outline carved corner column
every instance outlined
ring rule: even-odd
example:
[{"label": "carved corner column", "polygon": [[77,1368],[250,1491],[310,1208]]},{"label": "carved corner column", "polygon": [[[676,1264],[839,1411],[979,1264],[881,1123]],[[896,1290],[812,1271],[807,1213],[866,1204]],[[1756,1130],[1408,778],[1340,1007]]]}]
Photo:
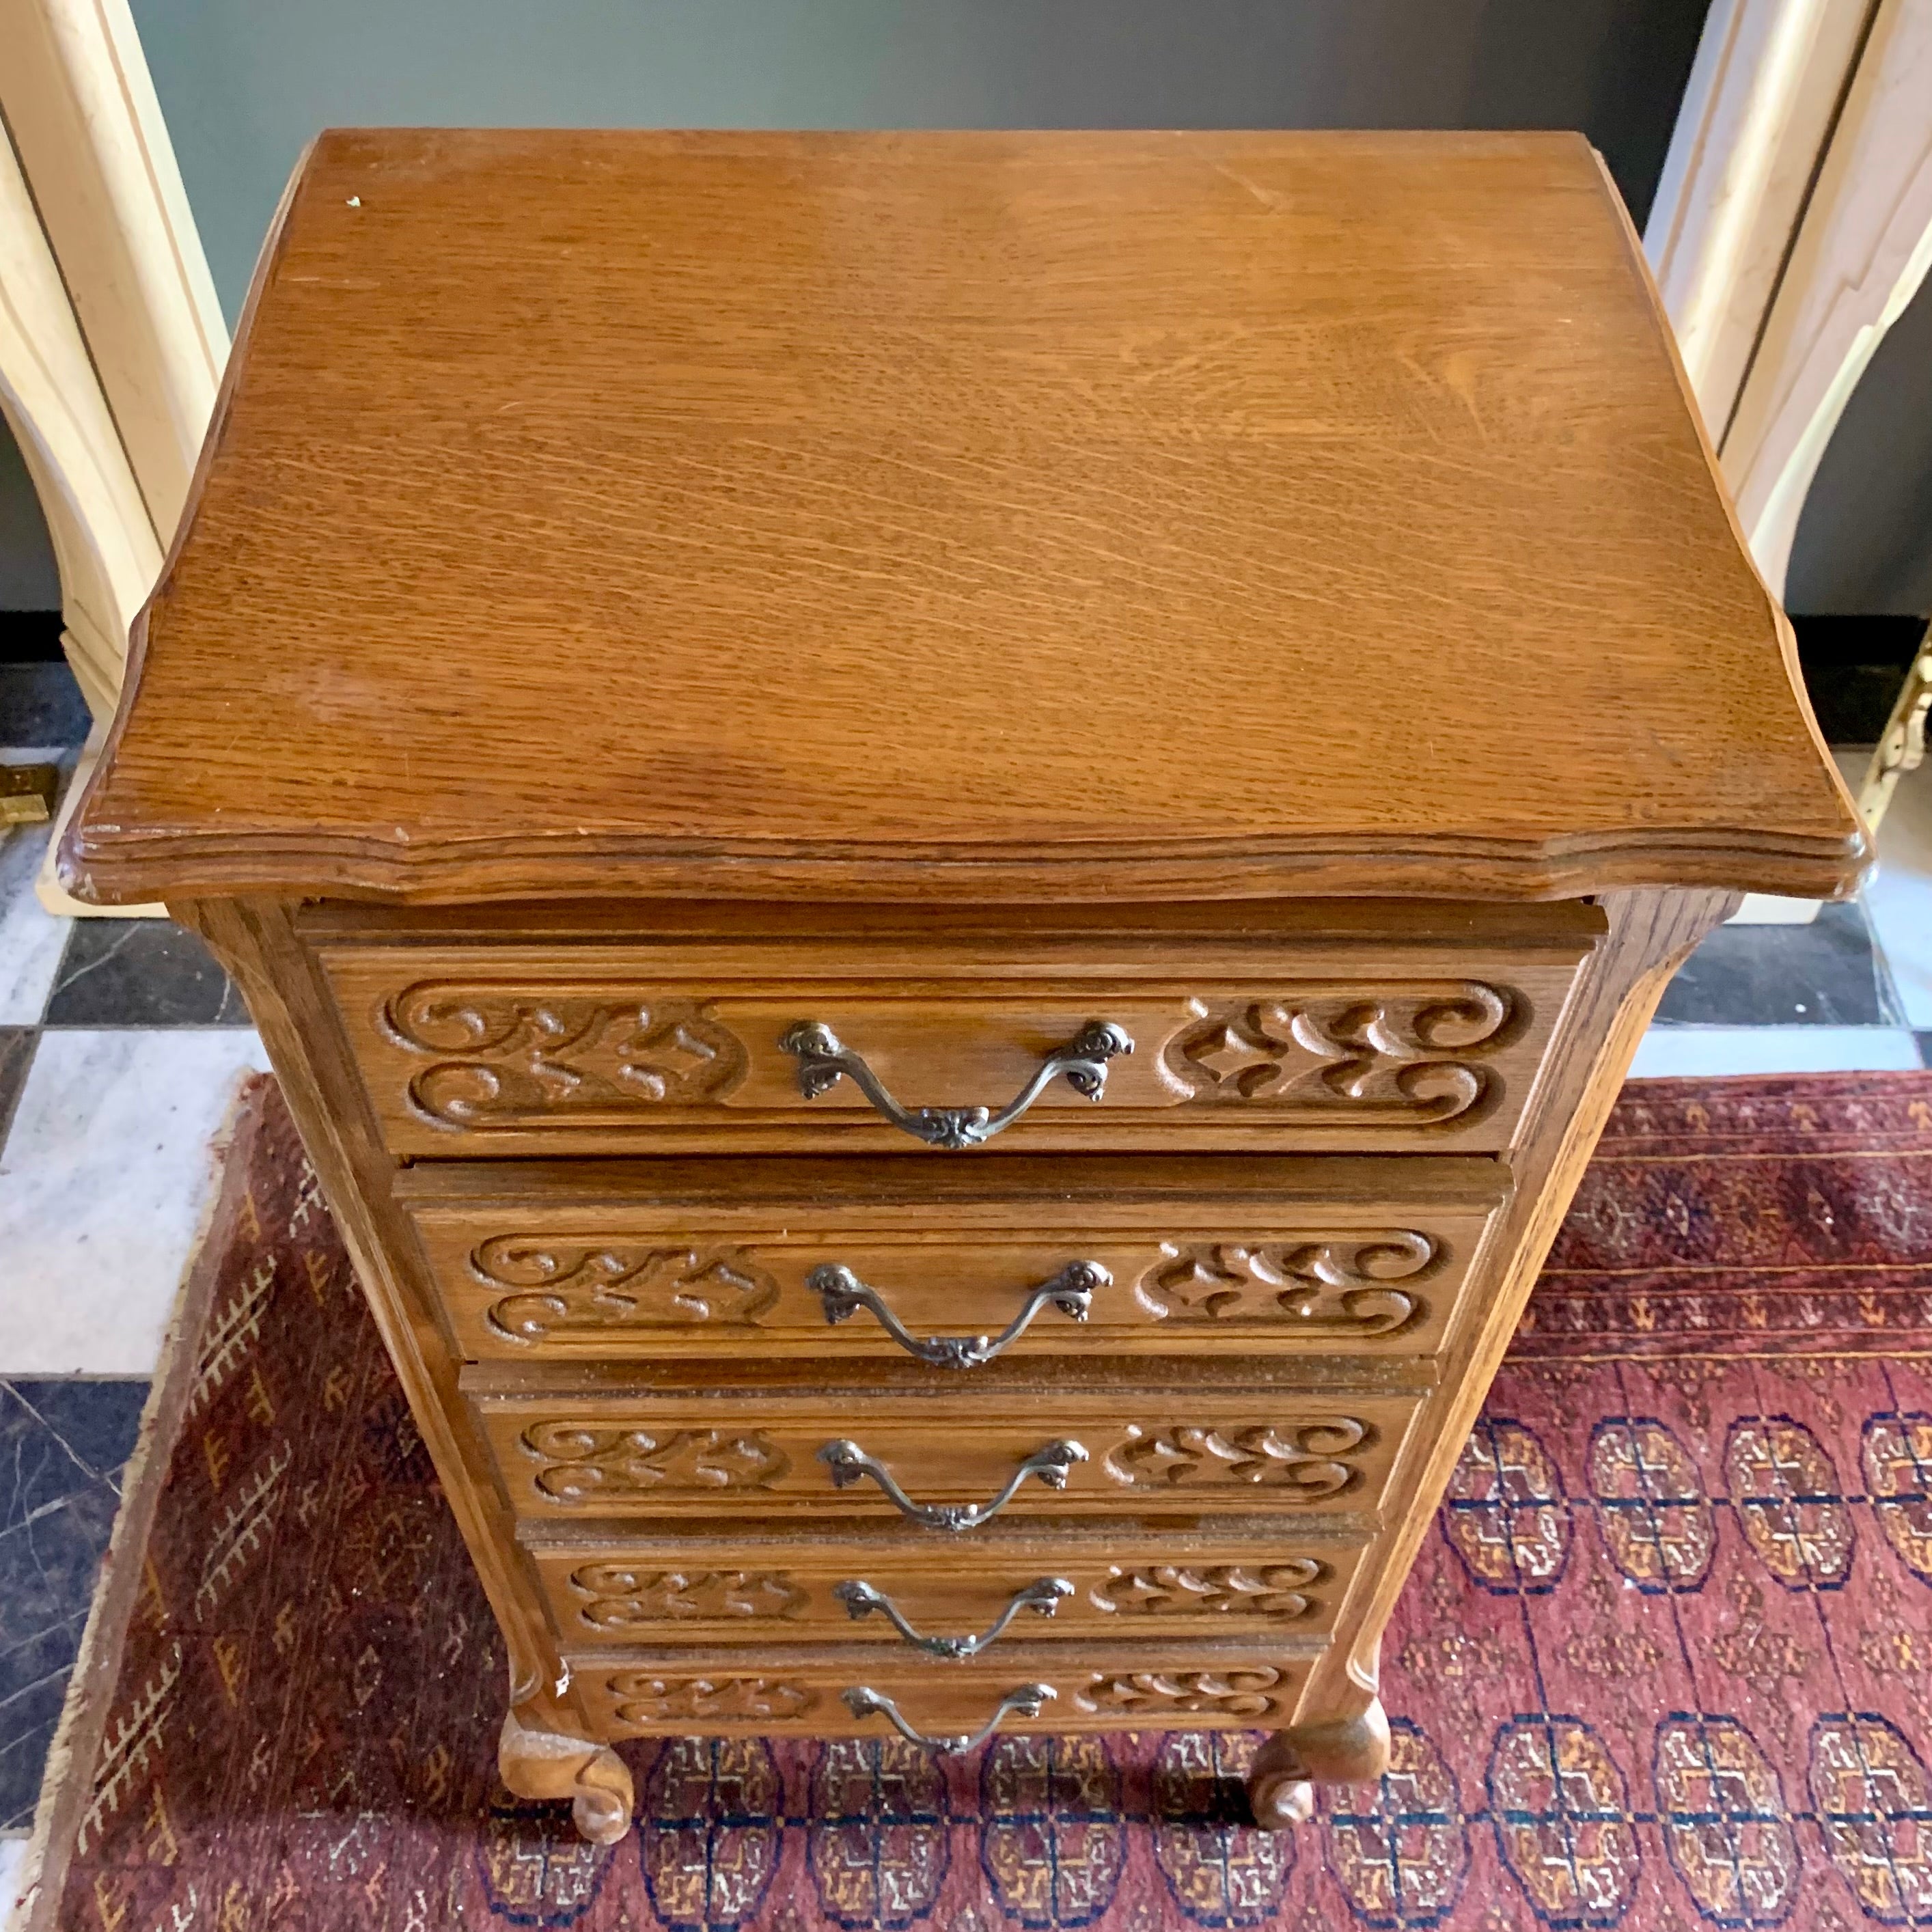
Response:
[{"label": "carved corner column", "polygon": [[[584,1726],[560,1690],[554,1697],[540,1688],[568,1681],[556,1642],[515,1569],[514,1526],[456,1385],[459,1359],[421,1282],[398,1258],[408,1252],[391,1192],[394,1168],[352,1072],[352,1061],[336,1016],[290,922],[288,908],[277,902],[198,901],[172,904],[171,914],[200,933],[242,992],[274,1064],[285,1100],[360,1280],[368,1307],[405,1394],[509,1654],[512,1708],[499,1747],[504,1781],[521,1796],[571,1798],[586,1835],[608,1844],[628,1826],[631,1778],[614,1754],[572,1732]],[[612,1808],[621,1798],[624,1823],[612,1829]]]},{"label": "carved corner column", "polygon": [[1509,1156],[1516,1189],[1490,1266],[1495,1279],[1478,1298],[1481,1317],[1450,1337],[1441,1387],[1427,1405],[1390,1483],[1401,1512],[1358,1574],[1328,1653],[1311,1673],[1295,1724],[1274,1735],[1258,1752],[1248,1788],[1257,1825],[1280,1829],[1312,1816],[1314,1783],[1372,1781],[1387,1768],[1390,1730],[1378,1697],[1381,1637],[1514,1331],[1519,1318],[1665,986],[1699,941],[1736,908],[1736,897],[1719,892],[1639,890],[1604,896],[1610,931],[1575,988]]}]

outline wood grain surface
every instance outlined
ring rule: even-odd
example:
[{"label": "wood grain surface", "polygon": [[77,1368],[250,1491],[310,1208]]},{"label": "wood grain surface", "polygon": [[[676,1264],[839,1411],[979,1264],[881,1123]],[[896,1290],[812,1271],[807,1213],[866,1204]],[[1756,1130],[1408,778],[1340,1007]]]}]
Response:
[{"label": "wood grain surface", "polygon": [[[1847,890],[1866,845],[1795,687],[1787,630],[1750,570],[1620,208],[1580,141],[1548,135],[387,134],[326,135],[299,172],[256,284],[188,528],[150,610],[134,694],[64,848],[68,878],[101,899],[167,896],[244,987],[507,1642],[512,1676],[502,1774],[523,1796],[567,1798],[600,1844],[626,1828],[633,1793],[608,1739],[638,1734],[884,1734],[842,1696],[866,1684],[926,1730],[974,1730],[1028,1682],[1059,1693],[1027,1729],[1269,1726],[1250,1795],[1264,1823],[1308,1816],[1307,1779],[1373,1776],[1389,1749],[1376,1694],[1379,1635],[1657,993],[1739,890]],[[1056,1085],[984,1153],[922,1147],[912,1109],[1003,1106],[1079,1030],[1114,1024],[1100,1103]],[[970,1636],[1044,1576],[1068,1589],[969,1659],[935,1665],[846,1585],[884,1592],[916,1632]],[[812,1021],[864,1057],[806,1099],[797,1023]],[[964,1367],[938,1342],[1003,1330],[1030,1300],[1034,1323],[997,1359]],[[1035,1292],[1084,1262],[1084,1310]],[[869,1293],[826,1322],[833,1262]]]},{"label": "wood grain surface", "polygon": [[376,965],[330,955],[326,962],[392,1149],[406,1158],[609,1153],[932,1151],[882,1114],[849,1078],[808,1099],[783,1039],[802,1020],[826,1022],[906,1107],[1002,1106],[1091,1021],[1119,1024],[1136,1046],[1109,1065],[1104,1092],[1089,1098],[1058,1079],[988,1148],[1494,1150],[1508,1146],[1576,970],[1492,960],[1480,977],[1274,977],[1238,982],[1013,988],[994,999],[945,998],[903,986],[858,994],[836,982],[775,983],[763,998],[712,998],[705,983],[564,978],[431,977],[399,986]]},{"label": "wood grain surface", "polygon": [[[464,1354],[472,1360],[690,1358],[746,1352],[819,1361],[911,1354],[875,1312],[814,1284],[828,1268],[856,1276],[916,1342],[995,1337],[1029,1312],[1030,1324],[998,1352],[1006,1357],[1099,1353],[1430,1355],[1438,1348],[1508,1184],[1501,1162],[1459,1157],[1283,1160],[1254,1157],[1012,1158],[965,1163],[880,1159],[416,1164],[398,1187]],[[1091,1270],[1080,1310],[1036,1300],[1042,1288],[1079,1268]],[[968,1384],[982,1378],[991,1360],[936,1361]]]},{"label": "wood grain surface", "polygon": [[887,1735],[882,1716],[854,1717],[843,1693],[862,1684],[891,1697],[907,1720],[928,1738],[971,1732],[991,1718],[1004,1696],[1027,1683],[1046,1684],[1054,1694],[1034,1720],[1009,1718],[1000,1732],[1056,1734],[1126,1729],[1231,1729],[1284,1723],[1295,1708],[1306,1675],[1309,1651],[1279,1636],[1271,1642],[1238,1646],[1194,1639],[1157,1646],[1024,1644],[945,1665],[878,1647],[802,1646],[795,1652],[703,1651],[567,1656],[572,1682],[601,1737],[668,1735],[832,1736]]},{"label": "wood grain surface", "polygon": [[1022,1610],[995,1642],[1008,1646],[1040,1640],[1320,1639],[1330,1627],[1361,1553],[1360,1544],[1322,1534],[1320,1520],[1268,1520],[1262,1526],[1151,1534],[1132,1528],[1065,1525],[976,1537],[969,1561],[935,1538],[919,1543],[832,1535],[668,1539],[610,1534],[557,1539],[524,1531],[551,1620],[566,1643],[596,1646],[904,1642],[879,1608],[855,1618],[839,1585],[868,1584],[922,1636],[980,1638],[1030,1587],[1047,1578],[1072,1586],[1044,1612]]},{"label": "wood grain surface", "polygon": [[1833,894],[1850,885],[1866,844],[1793,687],[1789,637],[1739,544],[1622,211],[1580,139],[1545,134],[803,134],[335,131],[308,154],[258,275],[188,525],[152,604],[115,744],[64,847],[71,888],[103,902],[260,890],[428,898],[599,894],[1208,898],[1318,892],[1535,898],[1654,883]]},{"label": "wood grain surface", "polygon": [[[461,1373],[513,1511],[528,1520],[601,1516],[675,1521],[904,1522],[904,1512],[872,1477],[837,1484],[824,1450],[850,1441],[887,1470],[914,1505],[987,1506],[1022,1466],[1055,1442],[1077,1444],[1060,1486],[1029,1475],[1003,1508],[1005,1517],[1168,1519],[1266,1511],[1374,1513],[1418,1406],[1412,1394],[1241,1389],[1231,1375],[1214,1391],[1174,1390],[1171,1376],[1136,1373],[1151,1386],[1025,1391],[998,1388],[906,1394],[716,1390],[695,1396],[624,1387],[622,1377],[586,1369],[547,1388],[533,1370],[482,1365]],[[973,1530],[952,1537],[956,1548],[970,1552]]]}]

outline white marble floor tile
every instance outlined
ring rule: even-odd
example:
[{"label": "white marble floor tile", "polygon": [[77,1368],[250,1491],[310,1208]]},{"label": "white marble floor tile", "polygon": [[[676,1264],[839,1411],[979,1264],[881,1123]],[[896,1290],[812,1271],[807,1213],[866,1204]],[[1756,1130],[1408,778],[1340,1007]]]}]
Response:
[{"label": "white marble floor tile", "polygon": [[[0,1026],[35,1026],[60,964],[60,949],[68,943],[68,921],[53,917],[32,890],[54,830],[52,825],[16,825],[10,832],[0,832]],[[74,748],[10,745],[0,753],[0,764],[8,765],[64,765],[70,776],[62,782],[62,793],[71,780]]]},{"label": "white marble floor tile", "polygon": [[[38,1023],[54,978],[70,922],[48,914],[38,902],[34,886],[50,836],[50,826],[17,827],[0,834],[0,1024],[29,1025]],[[9,748],[5,760],[10,763],[39,761],[34,755]]]},{"label": "white marble floor tile", "polygon": [[1892,972],[1907,1024],[1918,1030],[1932,1030],[1932,761],[1900,778],[1878,832],[1879,864],[1864,893],[1864,907],[1876,940]]},{"label": "white marble floor tile", "polygon": [[18,1886],[29,1840],[26,1836],[0,1837],[0,1928],[11,1928],[14,1910],[18,1904]]},{"label": "white marble floor tile", "polygon": [[1630,1070],[1631,1078],[1916,1069],[1922,1064],[1913,1034],[1904,1028],[1871,1027],[1669,1025],[1651,1028],[1640,1043]]},{"label": "white marble floor tile", "polygon": [[244,1070],[266,1066],[258,1037],[248,1029],[53,1030],[42,1036],[0,1160],[0,1375],[150,1374],[214,1177],[209,1148]]}]

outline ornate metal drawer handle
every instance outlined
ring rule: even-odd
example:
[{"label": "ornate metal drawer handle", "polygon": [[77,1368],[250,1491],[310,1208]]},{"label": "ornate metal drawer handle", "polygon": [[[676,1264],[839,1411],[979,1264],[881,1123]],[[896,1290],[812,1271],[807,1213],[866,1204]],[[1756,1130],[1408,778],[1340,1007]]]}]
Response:
[{"label": "ornate metal drawer handle", "polygon": [[1073,1321],[1086,1321],[1096,1290],[1111,1285],[1112,1276],[1103,1266],[1084,1260],[1073,1262],[1030,1291],[1018,1314],[997,1338],[955,1336],[920,1340],[908,1331],[879,1292],[844,1264],[829,1264],[814,1268],[806,1276],[806,1286],[820,1297],[829,1324],[841,1323],[862,1307],[869,1310],[898,1346],[923,1362],[950,1368],[968,1369],[990,1362],[1024,1332],[1040,1308],[1049,1304]]},{"label": "ornate metal drawer handle", "polygon": [[1133,1041],[1122,1028],[1108,1022],[1090,1022],[1071,1042],[1049,1054],[1016,1098],[995,1112],[983,1107],[905,1108],[894,1098],[860,1054],[846,1048],[828,1025],[805,1020],[791,1025],[780,1038],[780,1048],[797,1058],[799,1090],[807,1101],[830,1089],[842,1077],[850,1077],[877,1111],[892,1124],[932,1146],[951,1150],[982,1144],[1018,1119],[1055,1078],[1064,1076],[1076,1091],[1096,1102],[1104,1094],[1108,1060],[1133,1051]]},{"label": "ornate metal drawer handle", "polygon": [[1036,1477],[1051,1489],[1064,1490],[1071,1468],[1088,1460],[1088,1451],[1076,1441],[1061,1440],[1049,1443],[1023,1460],[995,1497],[983,1504],[919,1504],[910,1499],[888,1468],[865,1453],[856,1442],[842,1438],[826,1443],[818,1453],[818,1459],[828,1465],[834,1486],[841,1490],[869,1476],[904,1516],[922,1526],[954,1532],[968,1531],[991,1520],[1006,1505],[1029,1477]]},{"label": "ornate metal drawer handle", "polygon": [[841,1582],[832,1593],[843,1603],[853,1620],[860,1621],[875,1610],[882,1612],[910,1646],[934,1657],[953,1660],[970,1658],[991,1646],[1024,1609],[1052,1618],[1061,1600],[1073,1594],[1074,1586],[1066,1580],[1049,1576],[1040,1579],[1016,1592],[1004,1609],[986,1631],[975,1636],[922,1636],[910,1624],[886,1594],[862,1579]]},{"label": "ornate metal drawer handle", "polygon": [[866,1686],[855,1686],[843,1692],[843,1700],[856,1718],[878,1714],[884,1715],[900,1735],[909,1742],[941,1755],[958,1755],[972,1750],[992,1736],[1006,1716],[1016,1714],[1028,1719],[1037,1718],[1045,1703],[1056,1698],[1057,1693],[1051,1686],[1039,1684],[1019,1685],[1006,1694],[986,1724],[976,1733],[934,1737],[922,1734],[904,1718],[890,1696]]}]

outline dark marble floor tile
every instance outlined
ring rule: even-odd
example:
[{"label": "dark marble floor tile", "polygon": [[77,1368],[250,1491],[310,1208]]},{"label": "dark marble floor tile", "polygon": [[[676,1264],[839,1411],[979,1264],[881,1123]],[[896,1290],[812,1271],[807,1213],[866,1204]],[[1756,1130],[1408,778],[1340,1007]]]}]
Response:
[{"label": "dark marble floor tile", "polygon": [[1859,905],[1852,902],[1822,907],[1816,920],[1805,926],[1724,926],[1707,937],[1668,987],[1657,1016],[1659,1022],[1714,1025],[1896,1025],[1900,1022],[1897,1000]]},{"label": "dark marble floor tile", "polygon": [[68,1498],[0,1534],[0,1830],[21,1828],[30,1823],[72,1666],[78,1652],[118,1500],[110,1484],[97,1478]]},{"label": "dark marble floor tile", "polygon": [[0,1696],[0,1828],[17,1823],[23,1810],[31,1816],[46,1762],[46,1749],[52,1742],[81,1642],[81,1624],[75,1623],[70,1630],[62,1630],[62,1655],[10,1696]]},{"label": "dark marble floor tile", "polygon": [[71,1454],[94,1475],[108,1478],[118,1487],[119,1473],[133,1451],[149,1385],[146,1379],[15,1378],[10,1382],[14,1394],[44,1421]]},{"label": "dark marble floor tile", "polygon": [[30,1824],[49,1750],[86,1627],[86,1612],[84,1608],[71,1617],[0,1654],[0,1831]]},{"label": "dark marble floor tile", "polygon": [[[0,1382],[0,1538],[26,1524],[38,1514],[80,1492],[95,1480],[95,1474],[69,1451],[55,1431],[4,1382]],[[0,1592],[7,1588],[4,1571],[0,1570]]]},{"label": "dark marble floor tile", "polygon": [[3,1144],[32,1059],[38,1035],[37,1028],[0,1026],[0,1146]]},{"label": "dark marble floor tile", "polygon": [[87,1618],[85,1610],[9,1649],[0,1650],[0,1747],[7,1744],[39,1720],[32,1716],[32,1694],[48,1680],[65,1675],[77,1654]]},{"label": "dark marble floor tile", "polygon": [[106,1548],[119,1498],[109,1484],[98,1479],[64,1500],[0,1534],[0,1651],[17,1646],[86,1611],[100,1561]]},{"label": "dark marble floor tile", "polygon": [[[30,1822],[54,1732],[57,1726],[86,1623],[84,1616],[75,1618],[34,1642],[0,1658],[0,1830]],[[10,1664],[17,1664],[19,1682],[10,1688],[6,1680]]]},{"label": "dark marble floor tile", "polygon": [[47,1025],[82,1027],[248,1025],[246,1007],[218,964],[196,935],[165,920],[89,919],[74,922],[44,1014]]},{"label": "dark marble floor tile", "polygon": [[0,664],[0,746],[44,747],[82,745],[88,734],[92,719],[73,674],[64,662]]},{"label": "dark marble floor tile", "polygon": [[[56,1700],[54,1716],[10,1744],[0,1746],[0,1831],[22,1831],[32,1827],[45,1766],[58,1721],[59,1703]],[[64,1694],[64,1677],[62,1681],[62,1696]]]}]

